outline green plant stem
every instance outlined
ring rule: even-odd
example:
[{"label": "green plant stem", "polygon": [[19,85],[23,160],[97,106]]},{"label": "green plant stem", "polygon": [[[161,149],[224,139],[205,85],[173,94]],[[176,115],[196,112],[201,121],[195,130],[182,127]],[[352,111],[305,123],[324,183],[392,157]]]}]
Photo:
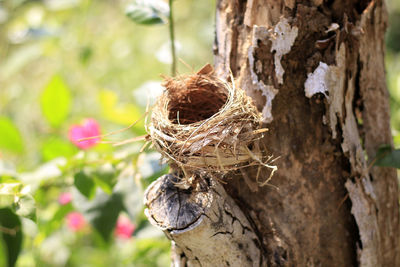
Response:
[{"label": "green plant stem", "polygon": [[169,29],[171,45],[172,63],[171,70],[172,76],[176,76],[176,53],[175,44],[174,25],[173,14],[173,10],[172,3],[173,5],[173,0],[169,0],[169,6],[170,10],[169,19]]}]

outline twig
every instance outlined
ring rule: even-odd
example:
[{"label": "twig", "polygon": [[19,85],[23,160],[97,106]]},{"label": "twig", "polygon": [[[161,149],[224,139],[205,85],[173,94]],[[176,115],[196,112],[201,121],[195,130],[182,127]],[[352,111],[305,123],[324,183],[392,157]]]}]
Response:
[{"label": "twig", "polygon": [[169,6],[170,10],[169,19],[169,30],[171,45],[172,64],[171,68],[171,72],[173,77],[176,76],[176,57],[175,42],[174,27],[173,12],[173,8],[172,3],[173,5],[173,0],[169,0]]}]

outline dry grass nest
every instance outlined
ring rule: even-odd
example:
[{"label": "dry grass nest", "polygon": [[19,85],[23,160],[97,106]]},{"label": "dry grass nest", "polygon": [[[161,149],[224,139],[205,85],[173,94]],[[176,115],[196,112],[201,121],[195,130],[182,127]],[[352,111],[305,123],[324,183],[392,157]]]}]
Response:
[{"label": "dry grass nest", "polygon": [[276,170],[275,166],[268,165],[269,157],[263,156],[259,140],[267,129],[262,129],[262,116],[255,106],[251,98],[247,96],[243,90],[235,87],[234,82],[229,83],[218,78],[215,74],[211,65],[206,65],[197,74],[185,75],[174,78],[166,77],[163,85],[166,89],[153,107],[150,124],[148,130],[151,140],[155,147],[169,163],[173,169],[184,173],[184,177],[189,178],[203,172],[220,177],[231,171],[253,165],[263,166],[271,169],[271,175]]}]

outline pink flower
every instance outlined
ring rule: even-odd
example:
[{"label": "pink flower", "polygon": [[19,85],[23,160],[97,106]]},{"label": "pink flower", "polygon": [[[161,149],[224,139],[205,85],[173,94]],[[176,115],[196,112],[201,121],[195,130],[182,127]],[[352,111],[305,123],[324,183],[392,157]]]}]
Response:
[{"label": "pink flower", "polygon": [[69,137],[70,141],[78,147],[82,149],[87,149],[96,145],[100,139],[101,138],[95,138],[86,140],[78,141],[81,139],[100,135],[100,127],[96,120],[91,118],[90,118],[83,120],[82,124],[76,125],[72,125],[69,130]]},{"label": "pink flower", "polygon": [[68,192],[63,192],[65,193],[61,193],[58,199],[59,204],[64,205],[65,205],[71,202],[72,198],[72,194]]},{"label": "pink flower", "polygon": [[125,216],[120,215],[118,219],[116,225],[115,231],[115,235],[119,238],[124,239],[129,239],[132,235],[135,229],[135,225],[131,223],[131,221]]},{"label": "pink flower", "polygon": [[86,224],[84,217],[78,212],[71,212],[66,216],[67,224],[68,228],[73,231],[76,232],[82,229]]}]

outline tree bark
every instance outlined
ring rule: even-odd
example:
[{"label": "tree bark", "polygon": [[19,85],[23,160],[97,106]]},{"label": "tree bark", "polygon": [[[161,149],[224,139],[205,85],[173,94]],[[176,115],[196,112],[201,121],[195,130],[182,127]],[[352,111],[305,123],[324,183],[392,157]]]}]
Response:
[{"label": "tree bark", "polygon": [[224,189],[217,181],[204,177],[204,182],[194,189],[183,190],[175,185],[180,181],[173,173],[161,177],[150,186],[145,195],[145,203],[148,208],[146,214],[152,224],[163,230],[167,237],[173,241],[174,256],[173,260],[174,266],[261,266],[261,254],[259,241],[250,224],[242,211],[226,193]]},{"label": "tree bark", "polygon": [[[229,209],[235,211],[239,220],[247,229],[231,239],[232,248],[224,251],[224,259],[229,265],[216,256],[206,259],[197,257],[209,249],[207,242],[200,248],[190,234],[185,237],[174,235],[172,227],[164,227],[168,237],[174,241],[173,266],[400,266],[400,260],[398,187],[396,169],[370,167],[379,145],[392,143],[390,130],[388,94],[385,82],[384,59],[384,35],[387,15],[383,1],[306,1],[284,0],[271,1],[253,0],[219,0],[217,5],[215,55],[216,69],[221,77],[228,78],[230,70],[238,83],[253,99],[263,115],[266,127],[270,129],[263,140],[269,154],[280,157],[277,162],[278,170],[268,186],[258,188],[257,192],[249,188],[242,174],[233,175],[224,188]],[[215,220],[226,213],[214,217],[202,216],[209,219],[208,223],[203,220],[199,225],[206,223],[209,233],[215,231]],[[234,245],[242,238],[248,246],[239,253]],[[228,232],[232,230],[236,220],[223,220]],[[255,178],[257,169],[246,169],[246,176]],[[197,230],[192,226],[186,226],[186,233]],[[235,257],[246,260],[246,255],[251,261],[235,261]],[[209,235],[208,245],[216,241]],[[202,214],[206,214],[209,209],[203,207]],[[158,212],[150,209],[151,217]],[[166,202],[163,213],[168,213],[167,208]],[[225,240],[218,244],[230,244]]]}]

